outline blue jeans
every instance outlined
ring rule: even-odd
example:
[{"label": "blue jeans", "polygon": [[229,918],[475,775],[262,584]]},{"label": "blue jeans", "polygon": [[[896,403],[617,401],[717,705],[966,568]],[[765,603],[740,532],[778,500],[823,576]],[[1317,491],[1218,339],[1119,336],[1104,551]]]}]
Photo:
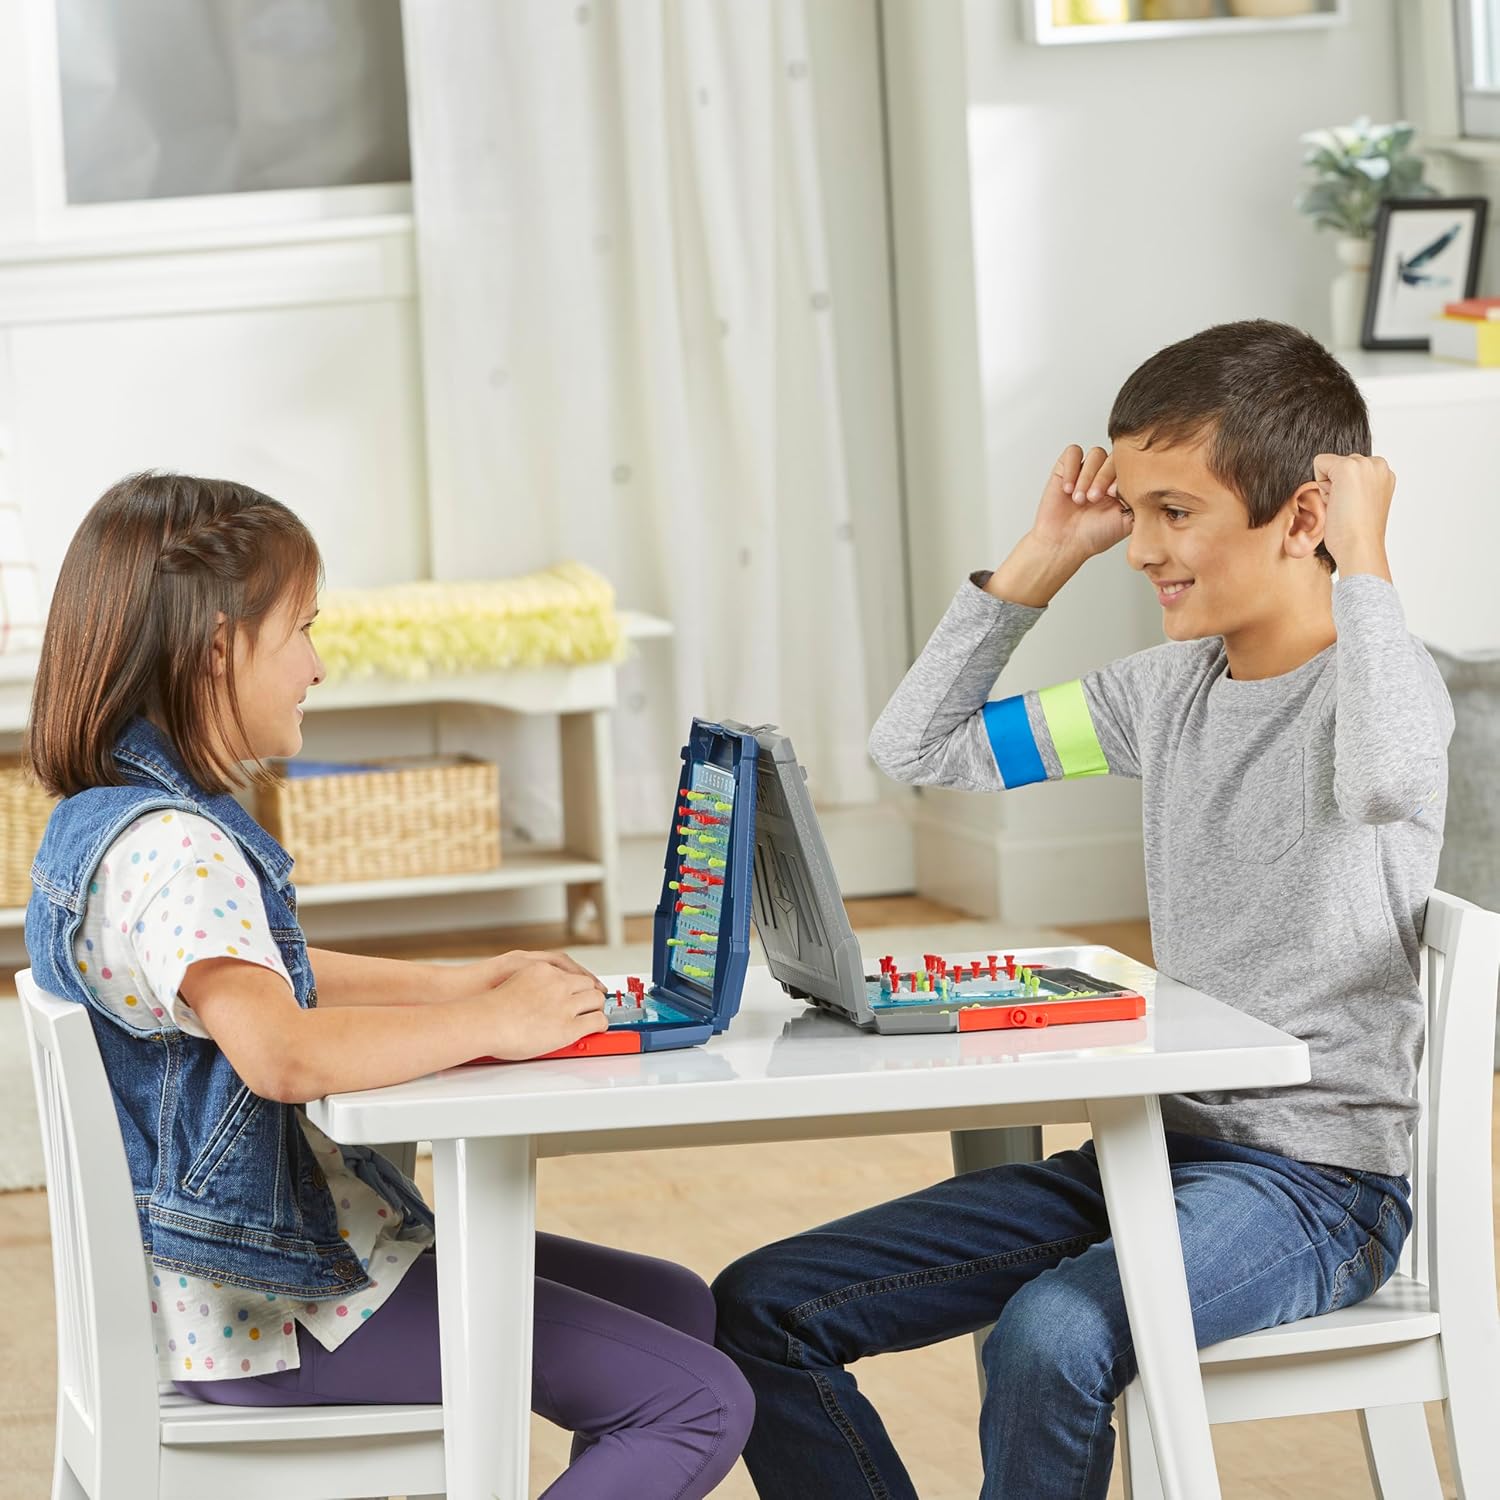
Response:
[{"label": "blue jeans", "polygon": [[[995,1325],[982,1350],[987,1387],[980,1418],[984,1500],[1104,1500],[1113,1460],[1112,1406],[1137,1370],[1095,1154],[1091,1143],[1040,1161],[971,1172],[755,1251],[728,1267],[717,1279],[718,1343],[740,1366],[755,1396],[756,1416],[744,1455],[761,1500],[916,1500],[916,1490],[878,1415],[845,1367],[868,1354],[919,1347]],[[1166,1138],[1196,1336],[1199,1346],[1359,1302],[1391,1274],[1411,1224],[1406,1180],[1303,1163],[1251,1148],[1170,1133]]]}]

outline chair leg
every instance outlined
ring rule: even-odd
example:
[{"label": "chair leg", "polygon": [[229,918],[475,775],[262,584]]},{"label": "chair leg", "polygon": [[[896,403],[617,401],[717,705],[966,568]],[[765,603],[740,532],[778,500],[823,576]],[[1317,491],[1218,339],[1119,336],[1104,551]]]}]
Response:
[{"label": "chair leg", "polygon": [[1118,1462],[1121,1470],[1125,1500],[1165,1500],[1165,1494],[1157,1462],[1144,1396],[1138,1381],[1132,1381],[1116,1404],[1116,1414],[1120,1441]]},{"label": "chair leg", "polygon": [[1362,1409],[1358,1414],[1360,1431],[1376,1500],[1442,1500],[1443,1493],[1434,1458],[1423,1405],[1418,1402],[1394,1406]]},{"label": "chair leg", "polygon": [[64,1459],[59,1446],[55,1455],[53,1484],[51,1495],[53,1500],[90,1500],[81,1482],[73,1472]]},{"label": "chair leg", "polygon": [[1500,1494],[1500,1432],[1497,1428],[1494,1406],[1494,1384],[1461,1390],[1454,1388],[1450,1371],[1449,1397],[1443,1404],[1451,1460],[1459,1500],[1476,1500]]}]

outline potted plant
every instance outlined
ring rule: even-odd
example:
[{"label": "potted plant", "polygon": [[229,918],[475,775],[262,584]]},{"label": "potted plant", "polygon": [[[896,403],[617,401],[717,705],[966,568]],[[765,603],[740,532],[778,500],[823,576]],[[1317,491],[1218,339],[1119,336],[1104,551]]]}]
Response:
[{"label": "potted plant", "polygon": [[1375,125],[1364,116],[1351,125],[1313,131],[1300,137],[1305,149],[1302,163],[1313,177],[1295,202],[1298,209],[1313,218],[1316,227],[1333,229],[1339,236],[1336,249],[1343,268],[1332,284],[1332,342],[1335,348],[1354,348],[1358,346],[1368,285],[1373,227],[1381,199],[1428,196],[1436,191],[1424,181],[1425,163],[1413,148],[1415,128],[1403,122]]}]

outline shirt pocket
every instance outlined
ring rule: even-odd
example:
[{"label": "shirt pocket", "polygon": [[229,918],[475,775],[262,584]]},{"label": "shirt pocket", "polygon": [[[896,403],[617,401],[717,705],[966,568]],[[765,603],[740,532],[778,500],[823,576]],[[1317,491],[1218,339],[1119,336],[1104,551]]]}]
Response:
[{"label": "shirt pocket", "polygon": [[1285,857],[1305,836],[1305,759],[1302,747],[1276,750],[1254,760],[1244,776],[1218,832],[1218,840],[1225,853],[1246,864],[1271,865]]}]

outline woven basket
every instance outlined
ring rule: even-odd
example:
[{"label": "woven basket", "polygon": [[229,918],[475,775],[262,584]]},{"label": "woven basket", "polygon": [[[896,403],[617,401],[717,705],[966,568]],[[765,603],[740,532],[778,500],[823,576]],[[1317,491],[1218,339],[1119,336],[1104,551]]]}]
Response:
[{"label": "woven basket", "polygon": [[259,822],[295,859],[294,879],[298,885],[391,880],[432,875],[482,872],[498,868],[501,858],[498,766],[465,756],[373,761],[384,770],[289,779],[279,775],[256,793]]},{"label": "woven basket", "polygon": [[30,870],[56,800],[38,787],[20,756],[0,756],[0,908],[24,907],[28,902],[31,894]]}]

